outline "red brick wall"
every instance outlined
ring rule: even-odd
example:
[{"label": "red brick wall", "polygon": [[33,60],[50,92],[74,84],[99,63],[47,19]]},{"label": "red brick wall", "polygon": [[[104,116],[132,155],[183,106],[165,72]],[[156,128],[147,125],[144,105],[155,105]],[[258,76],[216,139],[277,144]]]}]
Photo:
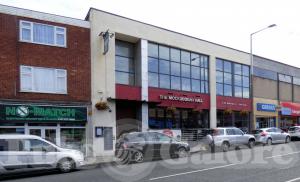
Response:
[{"label": "red brick wall", "polygon": [[[10,99],[33,100],[45,100],[69,102],[89,102],[91,95],[90,50],[90,36],[89,29],[85,28],[43,21],[3,14],[0,13],[0,99]],[[20,92],[20,88],[19,73],[20,65],[34,66],[54,68],[65,69],[67,70],[67,94],[55,94],[33,93],[24,93]],[[67,28],[67,47],[65,48],[29,43],[19,42],[19,20],[25,20],[60,26]]]}]

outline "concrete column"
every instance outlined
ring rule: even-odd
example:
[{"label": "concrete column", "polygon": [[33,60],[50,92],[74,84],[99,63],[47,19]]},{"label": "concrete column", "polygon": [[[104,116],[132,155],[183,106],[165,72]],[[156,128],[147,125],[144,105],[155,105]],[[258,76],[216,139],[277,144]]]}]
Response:
[{"label": "concrete column", "polygon": [[141,100],[143,101],[141,110],[142,118],[141,116],[142,124],[142,131],[147,131],[148,129],[148,103],[147,105],[148,97],[148,41],[142,39],[141,42]]},{"label": "concrete column", "polygon": [[217,111],[216,94],[216,62],[215,57],[211,56],[210,55],[209,64],[209,79],[210,97],[210,128],[213,128],[217,126]]}]

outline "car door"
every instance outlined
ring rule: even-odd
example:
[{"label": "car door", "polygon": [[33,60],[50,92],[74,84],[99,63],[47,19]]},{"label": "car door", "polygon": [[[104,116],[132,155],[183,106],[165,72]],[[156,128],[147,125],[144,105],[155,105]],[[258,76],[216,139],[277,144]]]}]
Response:
[{"label": "car door", "polygon": [[33,167],[47,167],[52,165],[56,162],[57,156],[57,151],[55,147],[44,141],[39,139],[28,139],[26,140],[25,141],[25,147],[28,148],[29,152],[28,153],[28,165],[32,166]]},{"label": "car door", "polygon": [[149,132],[145,134],[146,138],[146,143],[144,151],[145,151],[146,156],[150,158],[157,157],[159,154],[159,147],[160,147],[158,143],[158,139],[155,133],[151,132]]},{"label": "car door", "polygon": [[283,142],[285,141],[286,137],[286,135],[283,130],[279,129],[280,128],[275,128],[275,132],[278,139],[278,141]]},{"label": "car door", "polygon": [[227,128],[226,131],[226,135],[225,140],[226,138],[229,142],[231,146],[233,146],[237,145],[236,137],[235,134],[234,129],[230,128]]},{"label": "car door", "polygon": [[0,139],[0,165],[5,168],[7,169],[12,168],[26,168],[28,164],[28,153],[24,150],[24,146],[22,140],[18,139]]},{"label": "car door", "polygon": [[273,144],[274,143],[277,143],[279,139],[279,137],[276,132],[276,129],[275,128],[271,128],[266,130],[269,136],[270,135],[272,139]]},{"label": "car door", "polygon": [[249,143],[248,142],[248,138],[245,136],[244,135],[243,131],[239,130],[241,129],[235,128],[234,130],[236,142],[237,145],[241,145]]},{"label": "car door", "polygon": [[160,157],[166,158],[170,156],[171,140],[172,139],[168,136],[164,134],[158,133],[157,132],[158,145],[159,149]]}]

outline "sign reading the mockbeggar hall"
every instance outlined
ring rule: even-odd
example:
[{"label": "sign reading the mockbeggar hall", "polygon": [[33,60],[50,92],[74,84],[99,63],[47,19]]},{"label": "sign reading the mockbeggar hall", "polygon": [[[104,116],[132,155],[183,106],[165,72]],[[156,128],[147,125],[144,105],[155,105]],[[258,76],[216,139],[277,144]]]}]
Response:
[{"label": "sign reading the mockbeggar hall", "polygon": [[87,121],[87,108],[85,107],[63,107],[47,106],[25,105],[0,105],[0,120],[3,121]]}]

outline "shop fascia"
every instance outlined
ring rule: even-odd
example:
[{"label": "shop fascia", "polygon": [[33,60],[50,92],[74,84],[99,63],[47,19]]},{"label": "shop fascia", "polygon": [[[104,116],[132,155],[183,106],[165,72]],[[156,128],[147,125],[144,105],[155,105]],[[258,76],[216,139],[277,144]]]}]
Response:
[{"label": "shop fascia", "polygon": [[181,96],[165,95],[161,95],[159,96],[160,100],[169,100],[173,101],[186,102],[202,103],[203,101],[203,99],[201,98],[197,98],[187,97]]},{"label": "shop fascia", "polygon": [[25,105],[1,105],[0,108],[0,120],[37,120],[35,121],[42,120],[46,121],[44,120],[52,121],[56,120],[75,121],[86,121],[87,117],[87,108],[85,107],[75,107],[53,106],[47,106]]}]

